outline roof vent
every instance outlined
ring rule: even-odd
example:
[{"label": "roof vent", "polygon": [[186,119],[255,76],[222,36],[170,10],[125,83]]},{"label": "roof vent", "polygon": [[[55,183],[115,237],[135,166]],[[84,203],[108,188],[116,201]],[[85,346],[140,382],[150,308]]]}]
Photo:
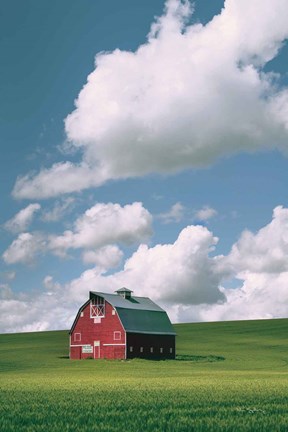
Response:
[{"label": "roof vent", "polygon": [[123,287],[121,288],[116,291],[115,292],[119,295],[123,297],[125,299],[130,299],[131,297],[131,293],[134,292],[124,287]]}]

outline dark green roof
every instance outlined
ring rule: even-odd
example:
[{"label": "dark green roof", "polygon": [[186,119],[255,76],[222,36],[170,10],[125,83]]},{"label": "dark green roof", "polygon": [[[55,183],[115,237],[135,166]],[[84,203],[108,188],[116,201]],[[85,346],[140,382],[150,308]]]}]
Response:
[{"label": "dark green roof", "polygon": [[174,335],[176,334],[168,317],[166,312],[127,309],[121,308],[116,308],[120,319],[124,328],[127,332],[134,333],[164,334],[170,335]]},{"label": "dark green roof", "polygon": [[117,294],[110,294],[99,292],[90,292],[90,299],[94,296],[98,296],[102,297],[116,309],[125,331],[132,333],[138,333],[161,334],[174,335],[176,334],[166,312],[160,307],[147,297],[133,297],[126,299]]},{"label": "dark green roof", "polygon": [[124,299],[121,295],[115,294],[111,294],[99,292],[90,291],[90,299],[94,296],[99,296],[103,298],[110,303],[113,307],[118,308],[118,307],[128,309],[140,310],[159,311],[164,312],[164,310],[147,297],[140,297],[132,296],[129,298]]}]

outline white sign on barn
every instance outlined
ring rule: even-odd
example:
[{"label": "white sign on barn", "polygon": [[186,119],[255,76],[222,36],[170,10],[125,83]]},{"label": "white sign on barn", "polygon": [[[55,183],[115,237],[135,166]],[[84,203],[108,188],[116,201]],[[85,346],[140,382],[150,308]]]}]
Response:
[{"label": "white sign on barn", "polygon": [[82,353],[93,353],[93,349],[92,345],[83,345],[82,348]]}]

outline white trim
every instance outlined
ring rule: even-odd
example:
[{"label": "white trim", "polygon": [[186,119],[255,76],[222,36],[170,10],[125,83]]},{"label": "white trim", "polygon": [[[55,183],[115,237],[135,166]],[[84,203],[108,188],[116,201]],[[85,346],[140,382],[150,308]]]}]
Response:
[{"label": "white trim", "polygon": [[119,340],[117,341],[121,340],[121,331],[114,331],[113,339],[114,341]]},{"label": "white trim", "polygon": [[72,347],[81,347],[85,344],[80,344],[82,345],[69,345]]},{"label": "white trim", "polygon": [[[125,358],[123,359],[127,359],[127,336],[126,331],[123,325],[116,308],[114,308],[116,312],[116,314],[123,329],[125,337],[125,343],[122,345],[125,345]],[[113,309],[113,306],[106,300],[106,302],[110,304]]]},{"label": "white trim", "polygon": [[[99,359],[101,358],[100,351],[100,341],[94,341],[93,346],[93,358],[95,359]],[[95,357],[95,350],[96,346],[98,349],[98,357]]]},{"label": "white trim", "polygon": [[124,346],[126,345],[122,343],[116,344],[118,343],[112,344],[113,343],[109,344],[103,344],[103,346]]},{"label": "white trim", "polygon": [[[81,342],[81,338],[82,338],[81,332],[74,332],[74,336],[73,334],[74,338],[73,337],[74,341],[75,342]],[[79,337],[76,337],[76,335],[79,335]]]}]

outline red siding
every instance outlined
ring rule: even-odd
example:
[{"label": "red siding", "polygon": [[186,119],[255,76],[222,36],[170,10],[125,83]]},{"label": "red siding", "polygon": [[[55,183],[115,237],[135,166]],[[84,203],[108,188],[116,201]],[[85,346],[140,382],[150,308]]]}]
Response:
[{"label": "red siding", "polygon": [[[90,303],[82,310],[83,316],[80,315],[70,336],[70,359],[97,358],[102,358],[112,359],[116,358],[121,359],[125,359],[125,332],[115,310],[115,315],[111,314],[114,309],[109,303],[105,301],[105,317],[98,319],[102,321],[98,323],[94,323],[94,318],[90,318]],[[91,353],[83,353],[82,350],[83,345],[91,345],[93,352]],[[115,335],[117,339],[114,341],[114,332],[119,332]],[[99,347],[94,345],[99,341]]]}]

